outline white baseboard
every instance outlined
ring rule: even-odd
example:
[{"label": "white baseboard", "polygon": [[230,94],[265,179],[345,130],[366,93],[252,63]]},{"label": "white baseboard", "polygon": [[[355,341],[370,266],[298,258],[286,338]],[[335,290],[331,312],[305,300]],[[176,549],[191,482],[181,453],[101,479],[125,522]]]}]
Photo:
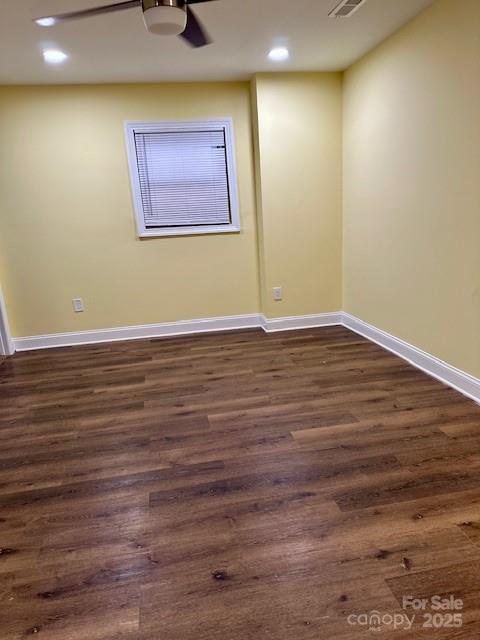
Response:
[{"label": "white baseboard", "polygon": [[261,326],[261,318],[259,314],[244,315],[199,319],[147,325],[142,325],[66,333],[61,333],[14,338],[15,351],[22,351],[108,342],[148,338],[188,335],[208,332],[227,331],[249,328],[257,328]]},{"label": "white baseboard", "polygon": [[268,333],[337,325],[342,325],[376,343],[402,358],[418,368],[479,403],[480,403],[480,380],[456,368],[418,348],[347,313],[341,312],[333,312],[312,315],[287,317],[270,319],[261,314],[256,314],[210,318],[156,324],[66,333],[62,333],[14,338],[13,344],[16,351],[22,351],[147,338],[156,338],[213,332],[228,331],[252,328],[261,328]]},{"label": "white baseboard", "polygon": [[295,330],[337,325],[341,325],[343,312],[332,312],[310,315],[285,317],[270,319],[262,315],[261,318],[261,325],[265,332],[269,333],[274,332]]},{"label": "white baseboard", "polygon": [[61,333],[15,338],[13,340],[16,351],[22,351],[108,342],[148,338],[155,338],[212,332],[227,331],[251,328],[261,328],[268,332],[291,330],[326,326],[334,324],[341,325],[342,312],[304,316],[298,316],[275,319],[268,319],[260,314],[256,314],[199,319],[166,323],[84,331],[67,333]]},{"label": "white baseboard", "polygon": [[480,403],[480,380],[452,366],[432,355],[414,346],[347,313],[343,313],[343,326],[363,336],[395,354],[421,370],[479,403]]}]

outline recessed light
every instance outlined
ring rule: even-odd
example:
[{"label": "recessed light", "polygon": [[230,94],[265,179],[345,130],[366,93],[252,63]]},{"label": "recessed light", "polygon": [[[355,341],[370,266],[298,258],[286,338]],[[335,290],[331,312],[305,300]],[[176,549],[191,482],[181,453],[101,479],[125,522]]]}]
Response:
[{"label": "recessed light", "polygon": [[40,18],[35,20],[36,24],[43,27],[50,27],[56,24],[56,19],[53,17],[43,17],[45,18]]},{"label": "recessed light", "polygon": [[287,60],[289,57],[289,52],[287,48],[283,47],[277,47],[272,49],[271,49],[268,55],[268,56],[270,60],[278,62]]},{"label": "recessed light", "polygon": [[69,57],[65,53],[59,50],[44,50],[43,54],[45,61],[50,64],[59,64],[65,61]]}]

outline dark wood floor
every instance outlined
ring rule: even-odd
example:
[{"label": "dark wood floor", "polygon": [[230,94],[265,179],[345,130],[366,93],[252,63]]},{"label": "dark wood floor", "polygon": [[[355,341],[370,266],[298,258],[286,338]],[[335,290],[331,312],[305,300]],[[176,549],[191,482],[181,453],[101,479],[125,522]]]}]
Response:
[{"label": "dark wood floor", "polygon": [[0,365],[0,639],[15,640],[32,636],[55,640],[338,640],[378,637],[350,616],[377,610],[382,614],[402,613],[402,595],[421,597],[453,594],[464,601],[462,629],[422,629],[419,617],[410,631],[395,630],[386,623],[381,638],[479,639],[480,626],[480,407],[375,345],[340,327],[270,335],[256,331],[19,353]]}]

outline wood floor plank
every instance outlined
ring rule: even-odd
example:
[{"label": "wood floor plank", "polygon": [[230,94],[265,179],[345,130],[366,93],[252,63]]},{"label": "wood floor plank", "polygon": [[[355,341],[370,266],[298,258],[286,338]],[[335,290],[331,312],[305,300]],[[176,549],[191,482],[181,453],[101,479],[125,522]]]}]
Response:
[{"label": "wood floor plank", "polygon": [[47,640],[320,640],[354,640],[373,637],[370,629],[349,622],[349,616],[375,611],[402,614],[402,595],[421,597],[454,593],[465,599],[462,628],[425,630],[417,619],[410,629],[383,628],[382,638],[389,640],[476,640],[480,635],[480,407],[372,343],[340,326],[265,335],[257,330],[123,342],[18,353],[0,364],[0,640],[19,640],[34,635]]}]

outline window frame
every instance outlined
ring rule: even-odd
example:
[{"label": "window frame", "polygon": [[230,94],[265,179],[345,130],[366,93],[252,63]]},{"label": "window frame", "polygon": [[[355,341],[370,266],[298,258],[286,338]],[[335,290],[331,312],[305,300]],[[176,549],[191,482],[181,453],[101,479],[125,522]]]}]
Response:
[{"label": "window frame", "polygon": [[[138,237],[143,238],[230,233],[239,233],[241,229],[240,220],[235,153],[233,119],[229,118],[216,119],[177,121],[173,120],[163,121],[125,121],[125,135],[132,196]],[[144,133],[210,130],[222,127],[225,131],[227,175],[230,203],[231,224],[225,225],[211,225],[153,228],[146,228],[142,201],[135,138],[135,133],[140,132]]]}]

